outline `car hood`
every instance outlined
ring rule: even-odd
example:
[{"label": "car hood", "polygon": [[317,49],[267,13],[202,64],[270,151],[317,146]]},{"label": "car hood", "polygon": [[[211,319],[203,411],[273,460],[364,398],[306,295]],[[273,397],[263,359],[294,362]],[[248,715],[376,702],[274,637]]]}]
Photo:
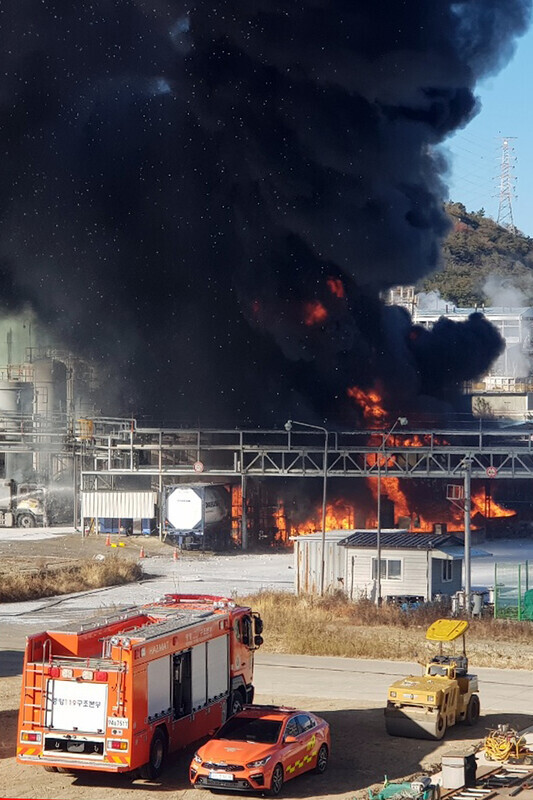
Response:
[{"label": "car hood", "polygon": [[233,741],[232,740],[220,740],[212,740],[198,750],[199,754],[203,761],[232,764],[231,763],[245,764],[251,761],[256,761],[271,755],[275,750],[275,746],[262,743]]}]

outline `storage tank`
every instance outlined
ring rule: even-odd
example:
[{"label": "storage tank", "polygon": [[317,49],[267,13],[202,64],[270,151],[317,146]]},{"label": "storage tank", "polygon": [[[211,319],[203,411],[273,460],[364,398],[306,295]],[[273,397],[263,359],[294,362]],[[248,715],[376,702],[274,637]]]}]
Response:
[{"label": "storage tank", "polygon": [[0,380],[0,437],[5,437],[6,440],[11,441],[20,439],[21,422],[20,417],[23,412],[22,407],[23,393],[28,390],[28,386],[21,382],[14,381]]},{"label": "storage tank", "polygon": [[0,414],[16,415],[21,413],[20,409],[22,393],[24,387],[23,383],[14,381],[0,380]]},{"label": "storage tank", "polygon": [[46,358],[33,361],[34,375],[34,414],[41,417],[50,418],[54,410],[54,400],[55,396],[54,387],[54,379],[53,360],[49,358]]}]

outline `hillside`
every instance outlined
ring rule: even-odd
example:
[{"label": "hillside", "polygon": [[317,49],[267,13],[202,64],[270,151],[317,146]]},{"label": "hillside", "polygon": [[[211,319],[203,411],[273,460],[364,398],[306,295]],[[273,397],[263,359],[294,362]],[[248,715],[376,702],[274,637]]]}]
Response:
[{"label": "hillside", "polygon": [[444,269],[429,276],[416,288],[420,291],[438,291],[443,298],[461,307],[472,307],[478,305],[533,305],[533,239],[518,232],[514,233],[484,216],[484,212],[467,212],[462,203],[449,203],[446,207],[454,225],[443,246]]}]

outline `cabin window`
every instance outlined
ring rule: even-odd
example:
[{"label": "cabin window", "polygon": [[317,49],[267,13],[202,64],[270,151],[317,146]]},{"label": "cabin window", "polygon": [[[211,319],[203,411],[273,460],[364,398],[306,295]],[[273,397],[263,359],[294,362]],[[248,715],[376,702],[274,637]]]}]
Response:
[{"label": "cabin window", "polygon": [[247,615],[242,617],[242,643],[245,645],[250,647],[253,646],[253,631],[251,618]]},{"label": "cabin window", "polygon": [[[386,580],[402,580],[402,563],[400,559],[381,559],[380,564],[380,578]],[[375,581],[377,578],[377,559],[373,558],[372,561],[372,577]]]},{"label": "cabin window", "polygon": [[390,580],[401,580],[401,561],[398,559],[391,559],[387,561],[387,578]]},{"label": "cabin window", "polygon": [[450,560],[442,560],[441,565],[442,563],[442,582],[448,582],[452,581],[453,573],[453,568],[452,570],[453,562]]}]

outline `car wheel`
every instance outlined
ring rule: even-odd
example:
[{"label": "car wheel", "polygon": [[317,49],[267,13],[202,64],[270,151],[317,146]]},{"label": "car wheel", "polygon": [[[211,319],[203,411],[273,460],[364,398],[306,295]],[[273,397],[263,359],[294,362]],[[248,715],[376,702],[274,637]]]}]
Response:
[{"label": "car wheel", "polygon": [[479,698],[477,694],[473,694],[470,699],[468,705],[466,713],[466,720],[467,724],[472,726],[478,721],[480,714],[480,703]]},{"label": "car wheel", "polygon": [[274,768],[271,779],[269,794],[271,796],[278,796],[281,792],[284,782],[284,777],[282,764],[278,763]]},{"label": "car wheel", "polygon": [[326,771],[328,764],[328,760],[329,756],[328,749],[326,744],[322,744],[318,752],[316,764],[314,770],[314,772],[318,774],[322,774]]},{"label": "car wheel", "polygon": [[146,779],[151,780],[157,779],[162,772],[166,756],[167,746],[166,737],[160,729],[156,729],[150,747],[150,757],[148,763],[140,768],[141,776]]}]

